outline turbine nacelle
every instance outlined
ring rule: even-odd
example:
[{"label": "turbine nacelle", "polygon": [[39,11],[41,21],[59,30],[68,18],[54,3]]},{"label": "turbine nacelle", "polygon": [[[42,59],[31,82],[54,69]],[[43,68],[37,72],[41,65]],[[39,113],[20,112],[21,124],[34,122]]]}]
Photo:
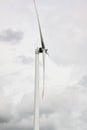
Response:
[{"label": "turbine nacelle", "polygon": [[48,54],[48,49],[43,48],[39,48],[39,53],[41,53],[46,52],[44,53]]}]

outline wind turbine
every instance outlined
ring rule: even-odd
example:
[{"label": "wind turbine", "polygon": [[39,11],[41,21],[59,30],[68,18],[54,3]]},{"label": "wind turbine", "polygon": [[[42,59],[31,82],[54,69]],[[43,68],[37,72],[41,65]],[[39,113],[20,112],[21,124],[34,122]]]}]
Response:
[{"label": "wind turbine", "polygon": [[40,37],[41,47],[37,48],[36,47],[35,54],[35,87],[34,102],[34,130],[39,130],[39,54],[42,53],[43,67],[43,89],[42,96],[44,96],[44,92],[45,82],[45,54],[49,54],[47,53],[48,49],[45,48],[45,46],[42,34],[40,23],[37,9],[35,0],[33,0],[36,14],[38,24],[39,28]]}]

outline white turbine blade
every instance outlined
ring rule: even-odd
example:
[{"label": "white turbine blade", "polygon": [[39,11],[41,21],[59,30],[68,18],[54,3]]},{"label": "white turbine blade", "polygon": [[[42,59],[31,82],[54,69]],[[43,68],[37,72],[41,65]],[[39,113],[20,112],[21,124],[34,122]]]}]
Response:
[{"label": "white turbine blade", "polygon": [[35,9],[37,19],[38,23],[40,36],[41,44],[42,48],[45,48],[44,42],[42,34],[40,22],[38,12],[35,0],[33,0]]},{"label": "white turbine blade", "polygon": [[45,85],[45,49],[42,54],[43,62],[43,86],[42,97],[43,99],[44,95]]}]

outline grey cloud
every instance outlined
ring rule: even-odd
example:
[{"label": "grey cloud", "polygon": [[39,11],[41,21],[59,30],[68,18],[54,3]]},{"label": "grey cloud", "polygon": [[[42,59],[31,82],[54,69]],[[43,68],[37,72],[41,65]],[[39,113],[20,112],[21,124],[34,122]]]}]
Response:
[{"label": "grey cloud", "polygon": [[82,87],[87,87],[87,75],[85,75],[85,77],[84,75],[80,81],[79,80],[79,85],[82,85]]},{"label": "grey cloud", "polygon": [[20,103],[19,105],[18,103],[17,109],[18,115],[19,113],[20,118],[29,118],[27,117],[31,118],[29,117],[33,116],[34,109],[32,108],[34,107],[33,103],[34,101],[33,100],[33,96],[31,99],[30,95],[24,95]]},{"label": "grey cloud", "polygon": [[7,123],[11,120],[8,118],[4,117],[0,117],[0,123]]},{"label": "grey cloud", "polygon": [[[6,127],[5,125],[0,127],[1,129],[2,130],[33,130],[34,128],[34,126],[23,127],[14,125],[15,126],[10,126],[10,125]],[[42,126],[40,124],[40,129],[43,130],[56,130],[52,124],[50,124]]]},{"label": "grey cloud", "polygon": [[80,118],[80,119],[83,123],[87,123],[87,106],[82,112]]},{"label": "grey cloud", "polygon": [[24,56],[18,56],[16,59],[17,64],[18,63],[29,64],[33,62],[34,61],[32,57],[27,57],[23,55]]},{"label": "grey cloud", "polygon": [[48,124],[48,125],[41,126],[40,129],[43,130],[56,130],[56,129],[52,124]]},{"label": "grey cloud", "polygon": [[11,29],[6,29],[8,30],[4,30],[0,32],[0,41],[5,42],[20,42],[18,41],[22,40],[23,36],[23,32],[19,31],[15,31]]},{"label": "grey cloud", "polygon": [[[46,106],[43,105],[41,108],[40,106],[40,111],[41,111],[40,116],[41,121],[42,119],[41,125],[42,129],[45,130],[48,128],[51,128],[55,130],[56,128],[54,126],[55,122],[58,122],[57,128],[58,127],[62,130],[65,128],[69,130],[70,129],[74,130],[73,124],[78,127],[78,122],[80,118],[80,115],[82,108],[79,108],[83,105],[82,104],[80,101],[82,94],[83,93],[79,92],[79,89],[75,88],[76,89],[72,88],[67,88],[67,90],[63,93],[61,95],[53,96],[54,97],[49,100],[49,102],[45,102],[46,104]],[[18,110],[19,108],[18,113],[20,114],[21,118],[26,118],[30,116],[30,118],[33,114],[33,105],[31,105],[31,102],[34,102],[29,99],[29,96],[24,96],[21,103],[19,105]],[[45,127],[43,127],[42,122],[44,122],[44,124]],[[44,120],[43,119],[44,117],[46,122],[45,123]],[[42,109],[43,106],[43,111]],[[80,107],[79,105],[80,103]],[[51,121],[51,125],[50,123]],[[56,99],[58,100],[55,100]],[[50,105],[47,105],[48,104]],[[47,125],[46,123],[47,122]]]},{"label": "grey cloud", "polygon": [[0,89],[8,85],[11,85],[12,83],[20,73],[19,71],[16,72],[8,73],[0,76]]},{"label": "grey cloud", "polygon": [[[17,110],[17,111],[20,117],[20,119],[25,118],[31,118],[34,114],[34,100],[32,96],[30,98],[30,95],[25,95],[22,99],[20,103],[19,105],[18,103]],[[50,104],[53,102],[49,101],[51,102],[45,102],[45,104],[43,103],[39,103],[41,104],[40,107],[40,118],[43,118],[44,115],[47,119],[52,113],[53,115],[55,112],[55,108],[52,108],[54,107]]]},{"label": "grey cloud", "polygon": [[10,98],[2,96],[1,94],[0,97],[0,124],[5,123],[11,122],[9,121],[12,120],[13,116],[12,110],[13,111],[11,100]]},{"label": "grey cloud", "polygon": [[50,115],[55,113],[55,108],[53,108],[51,100],[50,102],[45,102],[45,104],[41,104],[40,109],[41,107],[40,112],[40,116],[44,116],[44,115],[48,117],[49,115],[50,117]]},{"label": "grey cloud", "polygon": [[[62,95],[60,98],[60,102],[58,104],[58,108],[57,106],[59,117],[59,126],[61,129],[61,130],[65,128],[68,130],[69,128],[69,130],[72,129],[70,130],[79,129],[81,126],[81,130],[85,129],[84,128],[84,124],[86,127],[86,122],[84,120],[86,119],[86,115],[87,115],[86,113],[85,118],[83,112],[83,110],[87,108],[86,97],[87,99],[87,90],[82,89],[79,87],[75,86],[70,88],[68,87],[67,89]],[[82,119],[81,116],[82,115],[85,119]],[[84,92],[85,91],[85,94]]]},{"label": "grey cloud", "polygon": [[[40,126],[42,130],[52,129],[53,130],[61,129],[62,130],[66,129],[69,130],[75,130],[75,128],[78,129],[81,127],[81,129],[79,130],[84,130],[84,124],[86,127],[87,114],[86,110],[87,106],[87,100],[86,102],[87,96],[87,92],[86,88],[85,91],[83,88],[81,91],[80,87],[74,86],[70,87],[67,87],[67,88],[64,92],[59,95],[54,95],[54,94],[50,97],[48,101],[46,100],[45,102],[46,106],[42,105],[40,108],[40,111],[41,111],[40,116]],[[17,116],[18,114],[20,118],[19,123],[22,120],[27,119],[28,122],[33,119],[32,118],[34,113],[33,108],[33,98],[30,94],[26,95],[22,98],[21,102],[17,105],[16,110]],[[20,127],[17,127],[16,129],[20,130]],[[27,127],[31,130],[32,130],[32,127]],[[12,130],[15,130],[15,127],[16,126],[14,126]],[[27,129],[24,125],[24,130],[26,129],[27,130]],[[85,92],[84,94],[83,89]],[[42,109],[43,107],[43,110],[41,110]],[[42,104],[44,104],[43,102]],[[56,99],[58,100],[55,100]]]},{"label": "grey cloud", "polygon": [[33,130],[33,128],[31,127],[26,127],[28,128],[23,127],[13,126],[4,126],[6,125],[0,127],[1,130]]}]

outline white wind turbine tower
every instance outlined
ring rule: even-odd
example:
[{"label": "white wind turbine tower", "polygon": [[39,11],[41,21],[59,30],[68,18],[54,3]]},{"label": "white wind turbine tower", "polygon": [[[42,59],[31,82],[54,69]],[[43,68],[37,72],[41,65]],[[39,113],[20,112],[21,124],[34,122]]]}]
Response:
[{"label": "white wind turbine tower", "polygon": [[34,102],[34,130],[39,130],[39,54],[42,53],[42,58],[43,56],[42,60],[43,58],[43,94],[42,92],[43,95],[41,96],[44,96],[44,92],[45,82],[45,54],[47,54],[47,50],[48,51],[45,47],[42,34],[40,23],[38,14],[36,5],[35,0],[33,0],[36,13],[36,15],[38,23],[40,36],[41,43],[41,47],[40,48],[36,48],[35,53],[35,87]]}]

